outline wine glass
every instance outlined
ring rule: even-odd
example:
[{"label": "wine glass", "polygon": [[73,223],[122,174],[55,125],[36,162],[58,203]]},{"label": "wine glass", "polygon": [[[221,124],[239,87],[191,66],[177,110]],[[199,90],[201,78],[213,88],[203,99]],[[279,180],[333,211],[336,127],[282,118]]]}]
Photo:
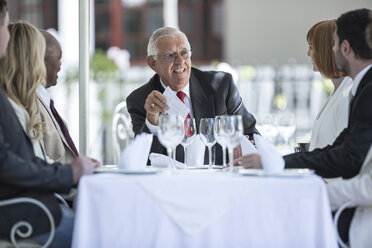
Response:
[{"label": "wine glass", "polygon": [[181,143],[184,136],[185,131],[184,126],[184,121],[183,117],[177,114],[178,115],[159,114],[159,129],[157,133],[158,138],[161,144],[166,147],[168,155],[170,159],[168,166],[169,171],[173,170],[174,166],[174,160],[172,155],[174,151],[174,147]]},{"label": "wine glass", "polygon": [[216,116],[215,119],[214,130],[214,134],[216,141],[220,144],[222,148],[223,158],[223,167],[226,167],[226,141],[225,143],[223,139],[224,137],[220,135],[221,123],[221,116]]},{"label": "wine glass", "polygon": [[181,143],[182,147],[183,145],[184,153],[184,162],[186,166],[188,165],[187,162],[187,146],[188,146],[194,141],[196,134],[196,128],[195,119],[193,118],[188,118],[184,121],[184,125],[185,133]]},{"label": "wine glass", "polygon": [[212,166],[212,147],[216,142],[216,140],[214,136],[214,123],[215,119],[213,118],[202,118],[200,121],[200,125],[199,129],[200,133],[200,137],[203,143],[208,147],[209,159],[209,167],[211,170]]},{"label": "wine glass", "polygon": [[215,129],[217,134],[219,138],[219,143],[224,146],[228,148],[230,164],[230,172],[234,171],[233,170],[233,164],[234,158],[233,156],[234,152],[234,148],[238,146],[240,143],[241,139],[243,135],[243,126],[242,117],[239,115],[225,115],[219,117],[219,123],[215,123],[216,127]]},{"label": "wine glass", "polygon": [[257,122],[256,126],[258,130],[266,140],[267,139],[270,143],[275,144],[278,133],[277,121],[275,120],[277,119],[275,114],[269,113],[263,113],[256,116],[257,118]]},{"label": "wine glass", "polygon": [[285,142],[285,145],[288,149],[289,143],[289,138],[292,137],[295,132],[296,128],[295,122],[295,118],[294,114],[290,113],[279,113],[277,117],[277,121],[278,129],[280,134],[283,138]]}]

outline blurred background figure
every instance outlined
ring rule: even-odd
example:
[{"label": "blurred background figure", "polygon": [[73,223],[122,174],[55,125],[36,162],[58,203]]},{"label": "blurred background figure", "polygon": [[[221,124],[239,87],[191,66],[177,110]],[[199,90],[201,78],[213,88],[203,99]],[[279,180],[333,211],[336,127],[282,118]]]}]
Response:
[{"label": "blurred background figure", "polygon": [[323,105],[317,116],[312,129],[310,147],[310,151],[311,151],[317,148],[322,148],[333,143],[342,130],[347,127],[349,108],[349,94],[353,82],[351,78],[346,76],[346,73],[339,71],[336,67],[335,61],[332,49],[333,43],[333,34],[336,29],[336,20],[330,20],[328,21],[321,21],[311,27],[307,34],[307,40],[309,47],[307,54],[311,59],[314,71],[319,73],[325,78],[331,80],[334,88],[331,94]]}]

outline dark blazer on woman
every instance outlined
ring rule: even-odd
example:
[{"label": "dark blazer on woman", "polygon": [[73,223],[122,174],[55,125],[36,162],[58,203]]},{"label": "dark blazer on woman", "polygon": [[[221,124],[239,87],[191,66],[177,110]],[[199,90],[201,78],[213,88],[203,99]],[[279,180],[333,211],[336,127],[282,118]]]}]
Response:
[{"label": "dark blazer on woman", "polygon": [[[35,157],[31,142],[21,126],[14,111],[2,90],[0,90],[0,201],[2,200],[20,197],[29,197],[37,199],[44,203],[51,212],[57,226],[61,218],[61,211],[58,203],[53,192],[68,193],[73,184],[73,176],[71,167],[60,163],[48,164],[43,160]],[[26,203],[0,207],[0,238],[4,238],[9,239],[11,227],[17,222],[23,220],[31,223],[34,230],[33,234],[38,234],[50,231],[50,224],[44,212],[39,208],[32,204]]]}]

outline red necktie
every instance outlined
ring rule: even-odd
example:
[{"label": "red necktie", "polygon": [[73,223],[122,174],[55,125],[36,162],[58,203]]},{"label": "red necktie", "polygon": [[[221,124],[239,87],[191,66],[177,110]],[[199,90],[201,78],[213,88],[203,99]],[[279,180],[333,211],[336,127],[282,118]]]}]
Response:
[{"label": "red necktie", "polygon": [[63,120],[56,110],[54,106],[54,102],[51,98],[50,103],[50,108],[53,114],[53,115],[57,121],[66,140],[69,146],[76,156],[79,156],[79,154],[70,135],[66,125],[65,124]]},{"label": "red necktie", "polygon": [[[187,119],[190,119],[190,115],[189,113],[186,117],[185,121],[185,125],[187,127],[185,131],[186,131],[186,133],[187,137],[191,137],[192,135],[192,131],[191,133],[190,126],[188,125],[186,125],[187,123]],[[184,102],[185,94],[184,92],[180,91],[178,92],[177,93],[177,97],[183,102]]]}]

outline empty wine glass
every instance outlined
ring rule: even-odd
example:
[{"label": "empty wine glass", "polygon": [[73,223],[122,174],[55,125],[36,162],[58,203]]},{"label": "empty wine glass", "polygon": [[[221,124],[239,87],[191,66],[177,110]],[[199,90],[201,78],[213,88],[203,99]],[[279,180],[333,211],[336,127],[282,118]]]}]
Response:
[{"label": "empty wine glass", "polygon": [[222,145],[226,146],[228,148],[230,165],[230,172],[234,171],[233,170],[233,164],[234,158],[233,156],[234,152],[234,148],[238,146],[240,143],[241,139],[243,135],[243,126],[242,117],[239,115],[225,115],[219,117],[219,122],[215,124],[216,126],[215,130],[219,138],[219,143]]},{"label": "empty wine glass", "polygon": [[185,133],[183,139],[181,143],[184,149],[184,162],[186,166],[188,165],[187,162],[187,146],[188,146],[194,141],[196,134],[196,128],[195,119],[193,118],[188,118],[184,121],[184,125]]},{"label": "empty wine glass", "polygon": [[275,144],[278,133],[277,120],[276,115],[271,113],[263,113],[256,115],[257,118],[257,122],[256,126],[258,130],[264,138],[270,142],[270,143]]},{"label": "empty wine glass", "polygon": [[200,125],[199,129],[200,133],[200,137],[203,143],[208,147],[209,159],[209,167],[211,170],[212,166],[212,147],[216,142],[216,140],[214,136],[214,123],[215,119],[213,118],[202,118],[200,121]]},{"label": "empty wine glass", "polygon": [[290,113],[279,113],[277,117],[277,121],[278,129],[280,134],[283,138],[284,139],[286,148],[288,148],[289,144],[289,138],[292,137],[295,132],[296,128],[295,122],[295,118],[294,114]]},{"label": "empty wine glass", "polygon": [[216,116],[215,119],[214,130],[214,134],[216,141],[220,144],[222,148],[223,158],[223,167],[226,167],[226,142],[223,141],[224,136],[218,135],[220,134],[220,130],[221,120],[220,116]]},{"label": "empty wine glass", "polygon": [[162,145],[166,147],[168,155],[170,159],[168,166],[169,171],[173,170],[174,166],[174,160],[172,155],[174,151],[174,147],[181,143],[184,136],[184,119],[180,115],[176,115],[160,114],[159,117],[159,130],[157,131],[157,135]]}]

